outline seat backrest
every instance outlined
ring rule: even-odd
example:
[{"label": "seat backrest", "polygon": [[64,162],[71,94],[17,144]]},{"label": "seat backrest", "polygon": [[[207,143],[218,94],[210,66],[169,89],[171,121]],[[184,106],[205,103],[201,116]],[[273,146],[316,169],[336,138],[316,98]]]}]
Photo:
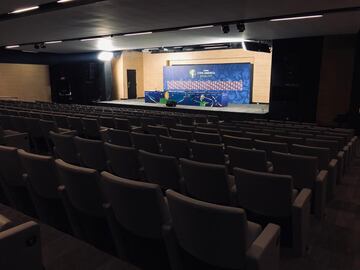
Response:
[{"label": "seat backrest", "polygon": [[287,143],[288,145],[297,144],[301,144],[305,141],[304,140],[302,137],[298,137],[288,136],[275,135],[274,138],[275,141],[283,143]]},{"label": "seat backrest", "polygon": [[170,128],[170,133],[171,137],[176,138],[185,139],[189,141],[193,139],[193,133],[192,131],[186,130],[176,129]]},{"label": "seat backrest", "polygon": [[187,193],[190,197],[209,202],[216,203],[224,205],[229,205],[231,200],[230,195],[230,185],[228,182],[228,177],[226,167],[222,165],[211,164],[198,162],[185,159],[180,159],[181,169],[182,175],[183,175]]},{"label": "seat backrest", "polygon": [[111,204],[116,220],[119,224],[129,231],[139,236],[149,238],[161,238],[162,234],[162,225],[163,225],[169,222],[169,213],[163,195],[159,186],[155,184],[129,180],[115,176],[106,172],[101,172],[104,193],[107,201]]},{"label": "seat backrest", "polygon": [[112,172],[118,176],[129,179],[138,180],[140,179],[140,164],[138,158],[138,150],[134,148],[130,147],[121,146],[105,143],[104,143],[106,155],[108,160],[108,164]]},{"label": "seat backrest", "polygon": [[76,165],[77,164],[79,164],[79,160],[77,154],[74,141],[74,137],[73,135],[69,135],[61,134],[50,131],[50,137],[55,147],[55,152],[59,157],[60,158],[66,162]]},{"label": "seat backrest", "polygon": [[224,129],[220,129],[220,133],[223,137],[226,136],[239,137],[243,137],[243,132],[239,130]]},{"label": "seat backrest", "polygon": [[135,148],[143,150],[154,153],[159,153],[159,146],[158,141],[156,135],[150,134],[145,134],[134,132],[132,132],[131,135]]},{"label": "seat backrest", "polygon": [[93,140],[81,138],[76,136],[74,139],[75,144],[79,159],[82,165],[88,168],[90,168],[101,171],[106,170],[107,166],[106,162],[106,158],[104,150],[103,142],[99,140]]},{"label": "seat backrest", "polygon": [[100,135],[99,131],[100,127],[97,119],[87,118],[83,118],[81,119],[82,121],[83,129],[86,136],[91,139],[98,138],[100,138]]},{"label": "seat backrest", "polygon": [[289,132],[289,135],[298,137],[306,139],[307,138],[313,138],[314,136],[313,134],[304,132]]},{"label": "seat backrest", "polygon": [[341,136],[328,135],[322,134],[320,135],[316,135],[315,137],[322,140],[333,140],[338,142],[339,143],[339,147],[341,147],[345,146],[346,142],[346,138]]},{"label": "seat backrest", "polygon": [[162,117],[162,124],[167,127],[169,128],[173,128],[176,127],[177,121],[175,117]]},{"label": "seat backrest", "polygon": [[69,117],[68,115],[67,119],[68,121],[68,125],[71,130],[75,130],[80,137],[82,135],[84,131],[83,132],[83,127],[82,123],[81,118],[77,117]]},{"label": "seat backrest", "polygon": [[113,118],[111,117],[103,117],[105,116],[99,118],[99,119],[101,127],[102,126],[110,128],[115,128],[115,123]]},{"label": "seat backrest", "polygon": [[173,138],[169,137],[161,136],[159,138],[159,144],[160,142],[162,148],[163,154],[170,156],[174,156],[178,158],[189,158],[190,156],[189,144],[188,140],[184,139]]},{"label": "seat backrest", "polygon": [[217,128],[213,128],[200,126],[196,126],[196,127],[195,131],[198,132],[205,133],[209,133],[218,134],[219,132]]},{"label": "seat backrest", "polygon": [[271,138],[271,134],[256,132],[248,132],[248,131],[244,133],[244,137],[253,138],[251,139],[258,140],[270,140]]},{"label": "seat backrest", "polygon": [[23,170],[20,161],[19,156],[18,158],[17,148],[12,147],[2,146],[0,144],[0,164],[2,164],[0,167],[0,174],[1,180],[5,182],[8,186],[16,187],[21,186],[19,187],[24,187],[25,185],[23,180],[22,179]]},{"label": "seat backrest", "polygon": [[288,144],[286,143],[273,142],[267,141],[256,140],[255,139],[254,144],[255,149],[261,150],[265,150],[267,152],[267,156],[270,158],[272,157],[271,154],[274,151],[285,153],[288,153]]},{"label": "seat backrest", "polygon": [[33,189],[37,194],[38,196],[49,199],[59,198],[57,189],[59,185],[58,177],[54,162],[53,157],[49,156],[38,155],[27,152],[23,150],[18,150],[18,152],[20,159],[25,171],[29,175],[28,179]]},{"label": "seat backrest", "polygon": [[169,132],[167,127],[157,126],[148,125],[147,127],[147,131],[154,135],[159,136],[169,136]]},{"label": "seat backrest", "polygon": [[227,152],[229,156],[230,162],[230,167],[233,168],[237,167],[250,170],[266,172],[267,170],[267,161],[266,152],[263,150],[248,149],[229,146],[231,147],[227,147]]},{"label": "seat backrest", "polygon": [[339,150],[340,149],[339,142],[334,140],[330,140],[312,139],[306,139],[306,145],[311,146],[326,148],[329,148],[330,150],[330,154],[331,158],[336,158]]},{"label": "seat backrest", "polygon": [[272,161],[274,168],[274,173],[289,175],[293,177],[294,182],[294,186],[298,189],[307,188],[311,189],[314,187],[316,179],[318,172],[318,157],[298,155],[276,152],[272,152]]},{"label": "seat backrest", "polygon": [[172,220],[172,224],[179,246],[188,253],[197,259],[211,265],[228,269],[245,269],[246,249],[246,240],[247,222],[246,215],[243,209],[218,205],[201,201],[187,197],[169,189],[166,193],[168,200],[170,212]]},{"label": "seat backrest", "polygon": [[24,120],[26,127],[27,133],[28,131],[30,135],[33,139],[36,138],[42,137],[42,131],[40,125],[40,120],[36,118],[25,117]]},{"label": "seat backrest", "polygon": [[68,129],[69,127],[67,119],[67,116],[66,115],[54,114],[53,116],[55,121],[56,121],[58,127]]},{"label": "seat backrest", "polygon": [[44,137],[49,138],[49,132],[52,131],[58,133],[59,131],[59,130],[55,121],[44,120],[40,120],[40,126]]},{"label": "seat backrest", "polygon": [[116,129],[120,130],[129,131],[131,130],[130,121],[128,119],[116,118],[113,120],[115,121],[115,125]]},{"label": "seat backrest", "polygon": [[314,156],[318,158],[318,163],[319,169],[323,169],[325,170],[327,169],[329,165],[330,155],[330,148],[314,147],[303,145],[294,144],[292,147],[291,151],[293,154],[309,156]]},{"label": "seat backrest", "polygon": [[13,269],[44,270],[42,259],[41,245],[40,232],[40,227],[37,223],[30,221],[14,227],[10,228],[7,230],[0,232],[0,248],[1,252],[0,269]]},{"label": "seat backrest", "polygon": [[132,146],[132,143],[130,133],[131,132],[123,130],[115,129],[109,129],[105,132],[107,132],[108,142],[112,144],[130,147]]},{"label": "seat backrest", "polygon": [[210,133],[198,132],[194,132],[193,137],[194,135],[194,140],[199,141],[197,142],[211,143],[216,144],[220,144],[221,142],[221,138],[219,134],[217,133]]},{"label": "seat backrest", "polygon": [[278,217],[285,217],[291,216],[292,206],[292,199],[293,181],[291,176],[262,172],[257,172],[238,168],[234,168],[235,181],[237,189],[237,201],[239,206],[254,213],[265,216]]},{"label": "seat backrest", "polygon": [[159,185],[165,190],[169,188],[175,190],[180,191],[180,176],[178,162],[176,158],[171,156],[162,155],[151,153],[141,150],[140,149],[139,154],[140,160],[143,166],[145,172],[145,176],[148,182],[154,183]]},{"label": "seat backrest", "polygon": [[101,195],[99,176],[98,172],[96,170],[72,165],[65,162],[59,159],[58,158],[55,162],[59,176],[60,183],[65,186],[68,198],[71,204],[76,210],[93,217],[104,217],[104,212],[102,207],[103,199]]},{"label": "seat backrest", "polygon": [[204,162],[218,164],[225,164],[225,155],[223,147],[221,144],[212,144],[192,141],[191,143],[190,141],[190,146],[192,150],[193,159],[200,162]]},{"label": "seat backrest", "polygon": [[241,137],[237,137],[226,135],[225,134],[222,138],[225,145],[227,147],[231,146],[243,148],[252,149],[254,146],[253,140],[250,138]]}]

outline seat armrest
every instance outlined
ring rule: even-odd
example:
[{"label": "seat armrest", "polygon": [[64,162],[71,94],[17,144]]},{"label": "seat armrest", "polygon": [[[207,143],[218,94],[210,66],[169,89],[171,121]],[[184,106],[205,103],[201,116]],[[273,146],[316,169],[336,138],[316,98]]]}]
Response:
[{"label": "seat armrest", "polygon": [[308,232],[310,216],[311,206],[311,197],[312,193],[311,189],[303,188],[294,201],[292,207],[292,221],[293,235],[292,237],[293,241],[293,245],[294,255],[299,256],[303,256],[305,253],[308,240]]},{"label": "seat armrest", "polygon": [[246,267],[247,270],[276,270],[279,268],[280,232],[280,226],[270,223],[265,228],[252,244],[248,250],[246,254],[247,258]]},{"label": "seat armrest", "polygon": [[272,162],[268,161],[266,161],[267,172],[271,173],[275,170],[274,169]]},{"label": "seat armrest", "polygon": [[336,159],[338,160],[339,164],[338,171],[338,175],[337,180],[338,178],[338,183],[341,183],[342,182],[342,178],[344,173],[344,165],[345,153],[343,151],[339,151],[337,154]]},{"label": "seat armrest", "polygon": [[29,137],[28,133],[15,133],[17,134],[7,135],[2,138],[6,146],[9,146],[14,147],[28,151],[30,150],[29,141]]},{"label": "seat armrest", "polygon": [[335,197],[337,179],[338,171],[338,160],[336,159],[331,159],[328,166],[328,178],[327,191],[328,189],[327,199],[330,200]]},{"label": "seat armrest", "polygon": [[320,219],[323,219],[325,214],[326,194],[326,188],[328,175],[328,171],[326,170],[321,170],[317,176],[316,179],[315,183],[314,202],[314,212],[316,217]]},{"label": "seat armrest", "polygon": [[11,220],[10,220],[4,216],[2,215],[0,215],[0,232],[5,230],[9,228],[12,224]]},{"label": "seat armrest", "polygon": [[162,232],[168,256],[170,265],[172,270],[185,270],[185,268],[183,267],[181,258],[180,249],[178,245],[176,236],[174,231],[171,225],[170,224],[166,224],[162,226]]}]

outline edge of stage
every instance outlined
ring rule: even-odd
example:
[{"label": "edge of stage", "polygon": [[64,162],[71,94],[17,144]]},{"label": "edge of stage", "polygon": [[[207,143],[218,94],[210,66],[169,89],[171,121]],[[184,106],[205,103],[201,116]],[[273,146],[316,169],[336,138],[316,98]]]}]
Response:
[{"label": "edge of stage", "polygon": [[168,107],[164,104],[154,103],[146,103],[142,97],[138,99],[119,100],[105,101],[98,102],[95,104],[102,106],[109,106],[140,109],[163,110],[176,111],[186,113],[201,114],[206,113],[206,114],[217,115],[223,119],[245,119],[257,117],[260,118],[265,117],[269,110],[269,104],[231,104],[227,107],[206,107],[192,106],[178,105],[175,107]]}]

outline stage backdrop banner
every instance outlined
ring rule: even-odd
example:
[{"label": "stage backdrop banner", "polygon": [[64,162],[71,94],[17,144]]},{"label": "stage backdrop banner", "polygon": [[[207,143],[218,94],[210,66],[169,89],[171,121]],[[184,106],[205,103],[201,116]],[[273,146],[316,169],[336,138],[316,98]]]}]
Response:
[{"label": "stage backdrop banner", "polygon": [[238,104],[248,104],[251,102],[252,90],[253,65],[249,63],[237,63],[233,64],[210,64],[186,65],[164,66],[164,90],[169,91],[225,91],[228,95],[228,102]]}]

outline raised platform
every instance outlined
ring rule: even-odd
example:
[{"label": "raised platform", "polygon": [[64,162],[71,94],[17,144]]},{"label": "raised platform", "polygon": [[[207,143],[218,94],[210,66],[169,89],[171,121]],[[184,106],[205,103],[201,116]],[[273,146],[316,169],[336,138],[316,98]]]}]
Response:
[{"label": "raised platform", "polygon": [[201,114],[203,113],[208,114],[217,115],[223,118],[233,118],[240,119],[238,118],[260,117],[265,116],[269,111],[269,104],[231,104],[227,107],[207,107],[193,106],[177,105],[175,108],[167,107],[163,104],[149,103],[145,103],[144,99],[130,99],[126,100],[118,100],[98,102],[97,105],[107,106],[126,107],[130,107],[140,109],[165,110],[177,111],[187,113]]}]

